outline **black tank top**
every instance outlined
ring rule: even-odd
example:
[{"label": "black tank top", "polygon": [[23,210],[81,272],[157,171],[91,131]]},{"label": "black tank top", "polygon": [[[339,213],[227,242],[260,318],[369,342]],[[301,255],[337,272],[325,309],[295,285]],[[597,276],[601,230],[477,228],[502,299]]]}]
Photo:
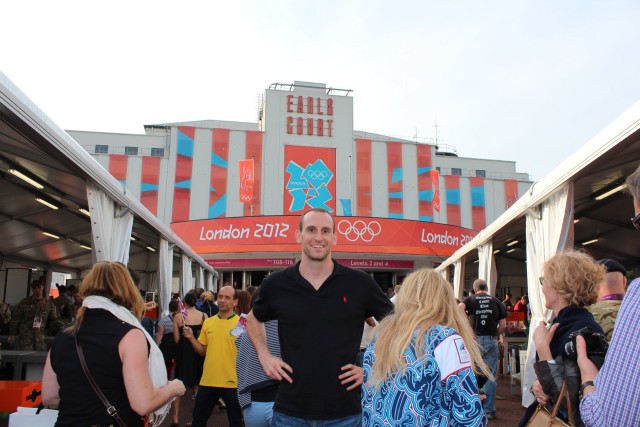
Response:
[{"label": "black tank top", "polygon": [[[78,342],[82,348],[87,366],[96,382],[108,400],[116,409],[119,415],[127,426],[142,426],[143,422],[140,416],[132,410],[127,397],[122,370],[122,363],[119,355],[118,346],[125,334],[135,327],[118,319],[109,312],[101,309],[87,309],[78,336]],[[56,426],[115,425],[115,421],[107,412],[103,404],[89,383],[81,366],[76,349],[73,335],[60,331],[52,344],[50,356],[52,367],[57,377],[60,398],[59,413]]]}]

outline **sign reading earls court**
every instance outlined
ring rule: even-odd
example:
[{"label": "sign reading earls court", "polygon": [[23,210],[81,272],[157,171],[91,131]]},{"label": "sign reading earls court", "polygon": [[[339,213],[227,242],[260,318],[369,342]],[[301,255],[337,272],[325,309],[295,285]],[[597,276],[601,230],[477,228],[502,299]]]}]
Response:
[{"label": "sign reading earls court", "polygon": [[[337,245],[333,247],[333,252],[371,253],[388,254],[406,254],[447,257],[452,254],[476,235],[475,231],[460,227],[416,221],[365,217],[335,217],[337,240]],[[296,242],[295,233],[298,227],[299,216],[262,216],[213,219],[176,223],[170,224],[173,230],[198,253],[286,252],[295,252],[300,250],[300,245]]]}]

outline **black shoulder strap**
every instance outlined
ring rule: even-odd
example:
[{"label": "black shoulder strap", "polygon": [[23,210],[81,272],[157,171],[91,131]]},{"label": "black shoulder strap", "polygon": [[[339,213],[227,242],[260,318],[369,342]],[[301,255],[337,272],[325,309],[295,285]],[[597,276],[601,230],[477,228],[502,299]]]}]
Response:
[{"label": "black shoulder strap", "polygon": [[86,376],[90,384],[102,402],[106,409],[108,414],[114,418],[120,427],[126,427],[126,425],[123,421],[119,416],[115,407],[109,403],[109,402],[98,386],[94,379],[90,373],[87,367],[83,352],[78,342],[77,337],[77,330],[74,336],[75,344],[81,365]]}]

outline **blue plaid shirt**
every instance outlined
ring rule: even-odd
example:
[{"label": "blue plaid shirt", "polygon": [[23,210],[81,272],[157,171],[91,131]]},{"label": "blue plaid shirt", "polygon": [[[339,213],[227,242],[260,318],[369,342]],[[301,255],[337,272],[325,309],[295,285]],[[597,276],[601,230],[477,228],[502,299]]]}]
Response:
[{"label": "blue plaid shirt", "polygon": [[594,382],[596,391],[585,396],[580,403],[580,410],[583,422],[588,427],[615,426],[640,426],[640,279],[635,279],[628,287],[617,317],[611,342],[606,357],[605,363],[596,377]]}]

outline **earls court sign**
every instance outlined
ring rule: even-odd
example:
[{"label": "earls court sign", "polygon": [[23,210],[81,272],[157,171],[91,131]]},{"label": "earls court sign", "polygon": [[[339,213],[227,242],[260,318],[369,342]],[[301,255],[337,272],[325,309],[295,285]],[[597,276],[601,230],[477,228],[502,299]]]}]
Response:
[{"label": "earls court sign", "polygon": [[[337,240],[333,252],[430,255],[445,257],[449,256],[475,236],[475,231],[460,227],[416,221],[381,218],[359,217],[335,217]],[[242,217],[192,221],[170,224],[173,230],[198,253],[289,252],[299,251],[300,247],[295,238],[295,232],[298,227],[299,216],[263,216],[261,217]]]}]

